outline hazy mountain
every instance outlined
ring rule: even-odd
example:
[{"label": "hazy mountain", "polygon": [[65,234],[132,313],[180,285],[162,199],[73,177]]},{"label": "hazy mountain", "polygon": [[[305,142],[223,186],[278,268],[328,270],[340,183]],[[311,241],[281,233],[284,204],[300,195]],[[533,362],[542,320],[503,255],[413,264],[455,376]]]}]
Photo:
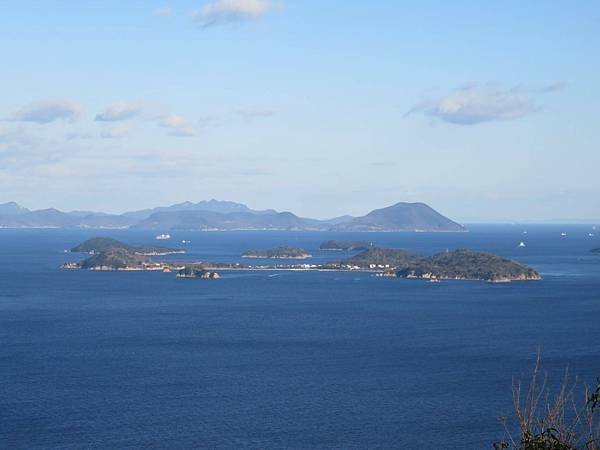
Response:
[{"label": "hazy mountain", "polygon": [[77,225],[78,227],[91,228],[125,228],[129,227],[137,222],[135,219],[121,215],[115,215],[94,213],[80,218]]},{"label": "hazy mountain", "polygon": [[204,211],[225,214],[242,212],[260,214],[272,214],[277,212],[273,210],[259,211],[250,209],[249,207],[243,204],[229,201],[221,201],[213,199],[207,201],[202,201],[195,203],[189,201],[164,207],[158,207],[150,209],[128,212],[122,215],[139,220],[145,219],[156,213],[163,212],[200,211]]},{"label": "hazy mountain", "polygon": [[29,228],[42,228],[46,227],[61,228],[73,228],[77,227],[86,228],[123,228],[131,226],[135,221],[126,217],[119,215],[112,215],[101,213],[88,213],[84,215],[80,212],[65,213],[53,208],[31,211],[25,208],[19,207],[21,209],[9,208],[5,208],[10,212],[6,212],[4,207],[0,212],[0,227]]},{"label": "hazy mountain", "polygon": [[75,211],[70,211],[66,213],[70,215],[78,217],[99,216],[108,216],[109,214],[101,212],[88,211],[84,211],[74,210]]},{"label": "hazy mountain", "polygon": [[385,208],[375,210],[362,217],[343,216],[328,220],[321,220],[299,217],[290,212],[278,212],[274,210],[253,210],[243,204],[226,201],[213,200],[194,203],[186,202],[170,206],[129,212],[121,215],[84,211],[74,211],[67,213],[51,208],[31,211],[13,202],[0,204],[0,227],[114,228],[125,228],[150,229],[163,231],[174,230],[228,230],[245,229],[268,230],[373,231],[465,231],[463,226],[445,217],[423,203],[401,203]]},{"label": "hazy mountain", "polygon": [[74,226],[77,221],[75,218],[53,208],[41,210],[29,211],[17,214],[0,214],[0,226],[9,227],[52,227],[61,228]]},{"label": "hazy mountain", "polygon": [[329,219],[323,220],[321,221],[332,225],[336,225],[349,222],[356,218],[355,217],[350,215],[345,215]]},{"label": "hazy mountain", "polygon": [[0,204],[0,215],[14,215],[23,214],[30,211],[26,208],[25,208],[14,202],[7,202],[9,203]]},{"label": "hazy mountain", "polygon": [[273,213],[269,214],[265,213],[259,214],[251,212],[234,212],[226,214],[208,211],[169,211],[155,213],[146,219],[134,225],[132,228],[164,230],[211,230],[215,229],[222,230],[249,229],[292,230],[311,229],[320,229],[305,220],[289,212]]},{"label": "hazy mountain", "polygon": [[375,210],[362,217],[357,217],[347,222],[335,225],[332,229],[336,231],[465,231],[464,227],[442,215],[424,203],[407,203],[401,202],[392,206]]}]

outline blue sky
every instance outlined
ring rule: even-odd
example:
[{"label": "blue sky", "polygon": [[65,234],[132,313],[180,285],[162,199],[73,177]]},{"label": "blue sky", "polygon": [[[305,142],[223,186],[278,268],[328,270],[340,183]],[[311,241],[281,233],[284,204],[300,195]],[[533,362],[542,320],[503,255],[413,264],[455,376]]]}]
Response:
[{"label": "blue sky", "polygon": [[201,1],[20,1],[4,2],[0,22],[2,100],[0,104],[0,202],[14,200],[31,208],[94,209],[115,212],[183,201],[214,198],[240,201],[256,208],[274,208],[317,217],[356,214],[400,201],[423,201],[451,217],[467,221],[600,220],[600,152],[598,146],[598,74],[600,70],[600,2],[591,2],[373,1],[213,0]]}]

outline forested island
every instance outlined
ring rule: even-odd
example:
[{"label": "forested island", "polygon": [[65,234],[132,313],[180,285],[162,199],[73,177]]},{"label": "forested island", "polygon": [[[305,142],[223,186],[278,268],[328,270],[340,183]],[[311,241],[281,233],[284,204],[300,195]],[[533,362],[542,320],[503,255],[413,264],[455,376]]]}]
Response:
[{"label": "forested island", "polygon": [[162,256],[185,253],[185,250],[155,246],[133,246],[111,238],[103,237],[97,237],[88,240],[74,247],[69,251],[79,253],[86,253],[91,256],[78,263],[67,263],[62,267],[69,268],[77,268],[93,270],[160,270],[165,269],[165,264],[153,261],[148,257],[153,256]]},{"label": "forested island", "polygon": [[71,252],[92,253],[97,253],[106,252],[117,249],[122,250],[136,255],[151,256],[163,256],[173,254],[185,253],[185,251],[180,249],[176,249],[157,246],[132,246],[111,238],[103,237],[97,237],[88,240],[70,250]]},{"label": "forested island", "polygon": [[[157,249],[152,247],[135,247],[114,240],[109,241],[105,238],[96,238],[73,249],[91,249],[89,257],[78,263],[66,263],[62,267],[70,269],[109,270],[156,270],[166,272],[176,271],[179,278],[193,278],[212,279],[219,278],[218,270],[279,270],[348,271],[363,271],[391,277],[422,279],[431,281],[448,280],[480,280],[494,283],[515,281],[536,280],[542,279],[540,274],[533,269],[515,261],[492,254],[462,249],[442,252],[432,256],[422,256],[400,249],[377,247],[370,247],[358,254],[342,260],[316,264],[247,265],[235,263],[200,261],[195,262],[155,261],[139,250]],[[248,258],[299,259],[310,258],[310,254],[301,248],[282,246],[270,250],[245,252]]]},{"label": "forested island", "polygon": [[490,282],[503,282],[533,280],[541,280],[540,274],[533,269],[516,262],[490,253],[476,252],[464,249],[440,253],[428,258],[424,258],[420,263],[403,268],[397,272],[397,276],[406,278],[445,279],[484,280]]},{"label": "forested island", "polygon": [[320,250],[339,251],[352,251],[365,250],[369,248],[372,244],[365,241],[355,241],[333,240],[328,240],[320,244]]},{"label": "forested island", "polygon": [[263,250],[248,250],[241,255],[242,258],[251,258],[274,259],[306,259],[312,257],[312,255],[302,248],[287,246],[279,246],[271,249]]},{"label": "forested island", "polygon": [[357,255],[339,262],[330,263],[329,266],[353,270],[380,270],[384,276],[407,278],[415,278],[431,280],[481,280],[491,282],[504,282],[542,279],[540,274],[533,269],[512,260],[488,253],[462,249],[447,251],[428,257],[421,256],[399,249],[373,247]]}]

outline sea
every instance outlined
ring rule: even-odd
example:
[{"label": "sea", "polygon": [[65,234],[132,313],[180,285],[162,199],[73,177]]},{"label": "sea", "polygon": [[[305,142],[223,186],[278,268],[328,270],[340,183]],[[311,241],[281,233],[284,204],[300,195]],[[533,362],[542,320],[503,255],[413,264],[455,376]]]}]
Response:
[{"label": "sea", "polygon": [[[579,387],[593,383],[600,374],[600,257],[589,252],[600,245],[600,232],[587,225],[471,225],[467,233],[337,233],[311,232],[171,232],[171,241],[155,241],[155,232],[121,230],[0,229],[0,448],[7,449],[458,449],[489,449],[506,434],[499,418],[507,417],[509,430],[515,430],[511,386],[517,380],[527,381],[538,353],[551,390],[562,380],[566,370]],[[219,280],[177,279],[172,272],[97,272],[60,269],[62,264],[85,256],[65,251],[93,236],[110,236],[130,244],[179,246],[188,253],[168,257],[174,259],[236,262],[243,251],[283,245],[299,246],[313,253],[315,262],[340,259],[350,254],[319,250],[319,244],[326,239],[358,239],[428,255],[449,249],[464,248],[493,252],[534,267],[544,280],[498,284],[473,281],[444,281],[439,283],[376,277],[369,273],[306,272],[222,272]]]}]

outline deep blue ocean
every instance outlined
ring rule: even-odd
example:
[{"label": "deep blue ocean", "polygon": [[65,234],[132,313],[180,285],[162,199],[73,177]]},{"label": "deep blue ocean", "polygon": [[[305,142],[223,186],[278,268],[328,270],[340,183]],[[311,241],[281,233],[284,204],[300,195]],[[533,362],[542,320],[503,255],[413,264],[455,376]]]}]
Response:
[{"label": "deep blue ocean", "polygon": [[590,248],[600,247],[600,233],[589,226],[471,226],[468,233],[413,233],[175,232],[167,245],[186,247],[189,260],[236,261],[243,250],[287,244],[309,249],[318,261],[340,258],[341,254],[317,250],[323,239],[366,239],[378,245],[402,248],[424,254],[462,247],[498,253],[532,266],[543,274],[543,281],[494,285],[481,282],[448,281],[435,284],[412,280],[378,278],[366,273],[296,272],[223,272],[221,280],[181,280],[172,273],[130,272],[92,272],[61,270],[60,264],[83,257],[63,251],[92,236],[111,236],[131,244],[156,244],[153,232],[80,230],[0,230],[0,448],[15,449],[163,448],[268,449],[487,449],[504,434],[498,418],[512,413],[511,384],[514,378],[526,378],[539,348],[550,379],[559,382],[565,369],[591,384],[600,373],[600,258],[589,253]]}]

